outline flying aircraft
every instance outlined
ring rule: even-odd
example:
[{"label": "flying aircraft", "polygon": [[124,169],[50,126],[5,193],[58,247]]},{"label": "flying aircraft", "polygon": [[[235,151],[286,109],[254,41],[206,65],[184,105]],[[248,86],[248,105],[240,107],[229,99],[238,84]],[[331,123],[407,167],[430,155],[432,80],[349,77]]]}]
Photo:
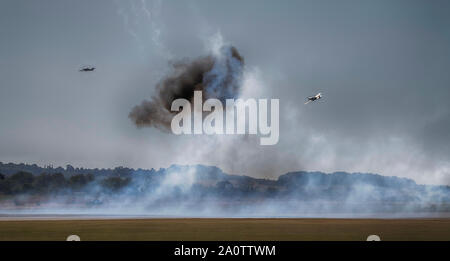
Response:
[{"label": "flying aircraft", "polygon": [[97,68],[93,67],[84,67],[79,70],[81,72],[91,72],[95,70]]},{"label": "flying aircraft", "polygon": [[312,96],[311,96],[307,98],[308,100],[308,101],[304,103],[307,104],[312,101],[315,101],[322,98],[322,94],[320,93],[316,94],[318,95]]}]

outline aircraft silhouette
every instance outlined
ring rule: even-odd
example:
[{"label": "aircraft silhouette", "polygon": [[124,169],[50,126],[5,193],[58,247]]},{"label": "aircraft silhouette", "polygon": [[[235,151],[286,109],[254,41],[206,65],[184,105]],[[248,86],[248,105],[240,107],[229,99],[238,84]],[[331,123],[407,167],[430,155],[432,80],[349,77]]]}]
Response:
[{"label": "aircraft silhouette", "polygon": [[93,67],[84,67],[78,71],[83,72],[91,72],[95,70],[97,68]]},{"label": "aircraft silhouette", "polygon": [[322,98],[322,94],[320,93],[316,94],[318,95],[307,97],[308,101],[304,103],[307,104],[312,101],[315,101]]}]

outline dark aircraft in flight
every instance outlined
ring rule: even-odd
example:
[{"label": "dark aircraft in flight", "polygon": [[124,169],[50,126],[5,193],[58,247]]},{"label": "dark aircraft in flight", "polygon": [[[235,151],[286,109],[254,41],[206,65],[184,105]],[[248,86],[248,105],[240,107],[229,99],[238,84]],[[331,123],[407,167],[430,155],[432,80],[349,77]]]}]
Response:
[{"label": "dark aircraft in flight", "polygon": [[312,96],[311,96],[307,98],[309,100],[304,104],[307,104],[312,101],[315,101],[322,98],[322,94],[320,93],[316,94],[318,95]]},{"label": "dark aircraft in flight", "polygon": [[81,72],[91,72],[95,70],[97,68],[93,67],[84,67],[79,70]]}]

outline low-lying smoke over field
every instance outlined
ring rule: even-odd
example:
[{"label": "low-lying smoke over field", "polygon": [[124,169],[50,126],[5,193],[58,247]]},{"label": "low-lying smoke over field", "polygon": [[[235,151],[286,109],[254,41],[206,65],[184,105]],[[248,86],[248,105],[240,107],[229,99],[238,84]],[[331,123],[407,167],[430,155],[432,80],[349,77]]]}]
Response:
[{"label": "low-lying smoke over field", "polygon": [[100,170],[96,169],[62,168],[40,168],[35,165],[2,164],[0,169],[4,173],[0,182],[0,203],[3,214],[14,213],[85,214],[146,215],[188,217],[264,217],[303,216],[331,217],[335,216],[354,217],[368,215],[376,216],[393,215],[398,217],[419,215],[423,216],[450,213],[450,188],[445,186],[419,185],[409,179],[368,174],[338,172],[329,174],[317,172],[293,172],[282,175],[277,180],[257,179],[245,176],[227,174],[215,167],[198,165],[192,166],[182,166],[174,165],[166,169],[150,170],[120,168]]}]

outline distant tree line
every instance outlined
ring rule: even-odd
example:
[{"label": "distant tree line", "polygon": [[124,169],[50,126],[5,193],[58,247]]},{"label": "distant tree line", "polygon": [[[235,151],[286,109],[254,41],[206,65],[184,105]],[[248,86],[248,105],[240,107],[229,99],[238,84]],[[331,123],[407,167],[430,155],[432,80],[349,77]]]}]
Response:
[{"label": "distant tree line", "polygon": [[65,191],[70,192],[74,192],[81,191],[90,185],[97,185],[105,191],[117,191],[123,188],[129,184],[130,178],[114,176],[102,178],[100,180],[96,180],[93,174],[79,174],[71,175],[67,177],[60,173],[43,173],[38,175],[34,175],[28,172],[20,171],[16,173],[8,176],[0,173],[0,194],[6,195],[29,194],[45,194],[63,192]]},{"label": "distant tree line", "polygon": [[[121,167],[110,169],[94,169],[74,168],[69,165],[65,168],[41,167],[35,165],[17,164],[10,163],[4,164],[0,162],[0,195],[18,195],[22,194],[39,195],[48,195],[56,193],[64,193],[70,196],[72,192],[82,193],[95,197],[110,193],[119,196],[125,191],[124,195],[133,195],[139,198],[156,191],[155,195],[159,197],[163,195],[178,201],[188,197],[201,199],[209,197],[216,197],[239,200],[244,198],[256,199],[267,198],[313,200],[344,200],[348,198],[371,201],[386,201],[419,202],[423,197],[435,202],[450,202],[450,186],[440,186],[420,185],[409,179],[394,177],[389,177],[373,174],[336,172],[331,174],[327,174],[320,172],[293,172],[282,175],[277,180],[251,178],[253,177],[226,174],[218,167],[199,165],[189,166],[173,165],[165,169],[153,170],[133,169]],[[181,181],[186,172],[195,174],[195,183],[188,186],[178,181],[171,184],[173,177],[179,177]],[[114,197],[105,197],[115,201]],[[54,170],[64,170],[58,173]]]},{"label": "distant tree line", "polygon": [[136,169],[124,167],[120,166],[112,169],[108,168],[107,169],[103,168],[92,168],[74,167],[67,164],[65,168],[61,167],[54,167],[53,165],[49,165],[42,167],[35,164],[13,163],[6,163],[0,162],[0,171],[4,176],[8,176],[16,173],[20,171],[28,172],[35,175],[38,175],[42,173],[54,174],[59,173],[65,175],[88,174],[92,174],[96,177],[105,176],[109,176],[113,175],[118,176],[126,176],[136,172],[148,174],[152,174],[156,171],[153,169]]}]

